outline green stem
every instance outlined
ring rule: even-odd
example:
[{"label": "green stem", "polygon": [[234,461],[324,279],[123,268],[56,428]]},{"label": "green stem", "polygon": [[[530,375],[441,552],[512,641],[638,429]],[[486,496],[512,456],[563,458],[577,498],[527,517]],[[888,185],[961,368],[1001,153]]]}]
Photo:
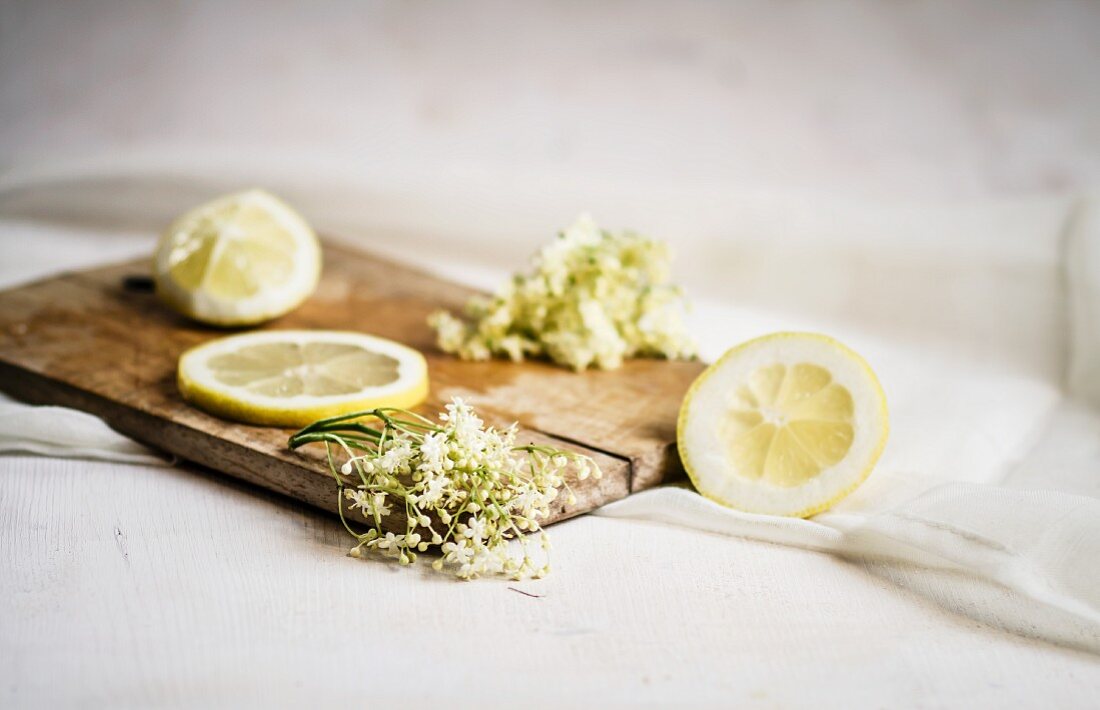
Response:
[{"label": "green stem", "polygon": [[374,442],[365,438],[342,436],[325,432],[296,435],[288,444],[291,449],[295,449],[305,444],[311,443],[330,442],[334,442],[336,437],[346,442],[350,446],[365,451],[373,452],[375,448]]},{"label": "green stem", "polygon": [[372,409],[333,416],[315,421],[302,429],[296,434],[302,434],[318,430],[323,429],[337,423],[350,421],[359,419],[375,417],[378,409]]}]

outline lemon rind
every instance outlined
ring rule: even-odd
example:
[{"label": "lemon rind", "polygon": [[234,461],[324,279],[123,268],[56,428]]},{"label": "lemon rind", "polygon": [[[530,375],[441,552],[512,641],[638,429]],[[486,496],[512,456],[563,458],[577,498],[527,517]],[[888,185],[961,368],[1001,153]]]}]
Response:
[{"label": "lemon rind", "polygon": [[[392,340],[352,331],[265,330],[217,339],[192,347],[180,356],[177,372],[177,386],[183,400],[210,414],[243,423],[265,426],[300,427],[322,418],[382,407],[409,409],[423,402],[430,392],[427,362],[419,351]],[[201,372],[195,373],[193,369],[201,366],[205,356],[229,349],[228,341],[234,339],[272,341],[301,339],[321,343],[325,336],[334,336],[338,342],[357,342],[366,346],[384,344],[387,350],[401,352],[402,377],[406,377],[404,369],[411,364],[413,370],[407,377],[411,384],[407,387],[379,395],[363,396],[356,394],[334,396],[321,403],[301,405],[279,404],[278,399],[259,395],[252,398],[243,398],[226,391],[234,388],[214,386],[202,381]],[[326,399],[322,397],[309,397],[313,401]]]}]

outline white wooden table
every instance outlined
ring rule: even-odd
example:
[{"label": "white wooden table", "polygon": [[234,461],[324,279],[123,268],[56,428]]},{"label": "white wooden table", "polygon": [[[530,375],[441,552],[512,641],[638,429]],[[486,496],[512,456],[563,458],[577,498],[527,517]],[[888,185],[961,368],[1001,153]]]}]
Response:
[{"label": "white wooden table", "polygon": [[823,555],[661,526],[587,517],[554,528],[555,571],[540,583],[456,583],[423,569],[407,570],[344,556],[347,539],[338,522],[293,503],[187,470],[5,456],[0,484],[0,550],[8,572],[0,578],[0,653],[5,707],[160,707],[481,704],[504,706],[521,700],[534,706],[669,704],[788,707],[812,704],[827,707],[1085,707],[1093,700],[1099,671],[1094,657],[1005,634],[947,613],[906,591],[906,577],[891,579]]},{"label": "white wooden table", "polygon": [[[338,520],[288,500],[183,466],[172,468],[7,455],[0,457],[0,640],[0,704],[13,707],[201,707],[438,704],[506,706],[520,700],[535,706],[671,704],[784,707],[812,704],[825,707],[1088,707],[1100,682],[1100,663],[1095,656],[1015,636],[943,610],[930,596],[907,591],[929,579],[896,568],[848,563],[822,554],[649,523],[586,516],[554,527],[554,572],[538,582],[454,582],[429,570],[345,557],[348,539]],[[0,273],[3,282],[97,258],[128,256],[149,246],[143,239],[34,228],[23,263]],[[30,235],[25,225],[0,223],[7,235]]]}]

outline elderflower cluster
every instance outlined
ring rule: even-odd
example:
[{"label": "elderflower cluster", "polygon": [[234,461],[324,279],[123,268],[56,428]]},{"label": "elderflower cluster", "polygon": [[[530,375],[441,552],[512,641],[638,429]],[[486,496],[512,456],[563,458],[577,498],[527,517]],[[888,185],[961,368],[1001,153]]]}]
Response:
[{"label": "elderflower cluster", "polygon": [[[486,427],[471,407],[457,397],[447,404],[438,425],[403,410],[373,410],[367,414],[383,421],[380,429],[371,429],[346,417],[309,426],[291,438],[292,447],[315,440],[341,447],[349,456],[339,470],[346,476],[357,476],[359,484],[342,490],[345,500],[376,526],[362,535],[351,531],[359,541],[350,553],[357,557],[369,549],[409,565],[432,546],[442,554],[431,565],[437,570],[448,569],[463,580],[490,574],[503,574],[515,578],[540,577],[548,572],[549,541],[540,525],[564,487],[570,503],[576,502],[563,477],[571,467],[579,480],[601,476],[597,465],[586,456],[545,446],[516,446],[516,425],[502,430]],[[539,535],[541,550],[534,550],[528,536]]]},{"label": "elderflower cluster", "polygon": [[683,323],[685,303],[679,288],[668,284],[669,250],[666,244],[631,233],[615,234],[600,230],[588,215],[583,215],[535,257],[533,274],[516,275],[491,298],[476,297],[467,304],[467,321],[442,310],[432,314],[428,322],[436,331],[440,348],[468,360],[483,360],[502,355],[519,362],[528,356],[543,356],[574,370],[618,368],[626,357],[693,358],[697,347]]}]

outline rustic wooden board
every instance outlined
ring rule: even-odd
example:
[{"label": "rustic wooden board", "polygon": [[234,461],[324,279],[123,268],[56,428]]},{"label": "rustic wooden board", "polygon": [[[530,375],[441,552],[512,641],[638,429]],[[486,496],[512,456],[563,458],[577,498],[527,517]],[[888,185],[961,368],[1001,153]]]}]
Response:
[{"label": "rustic wooden board", "polygon": [[[75,407],[100,416],[118,431],[176,456],[330,511],[336,511],[336,485],[323,460],[322,447],[306,447],[294,453],[285,448],[289,430],[244,425],[207,415],[181,401],[174,382],[178,356],[187,348],[228,332],[197,325],[165,309],[153,295],[125,289],[124,277],[148,274],[148,263],[137,261],[84,272],[69,273],[0,293],[0,389],[27,402]],[[464,396],[493,424],[521,423],[521,439],[580,450],[596,459],[605,473],[601,480],[571,481],[578,502],[554,509],[554,521],[570,517],[681,474],[675,450],[675,418],[683,394],[702,367],[699,363],[640,360],[627,363],[620,371],[577,374],[544,363],[462,362],[437,350],[425,319],[437,307],[459,310],[472,291],[418,270],[335,245],[325,245],[325,273],[317,293],[297,311],[264,326],[268,328],[313,328],[357,330],[391,338],[421,350],[428,359],[432,393],[420,411],[433,416],[454,395]]]}]

